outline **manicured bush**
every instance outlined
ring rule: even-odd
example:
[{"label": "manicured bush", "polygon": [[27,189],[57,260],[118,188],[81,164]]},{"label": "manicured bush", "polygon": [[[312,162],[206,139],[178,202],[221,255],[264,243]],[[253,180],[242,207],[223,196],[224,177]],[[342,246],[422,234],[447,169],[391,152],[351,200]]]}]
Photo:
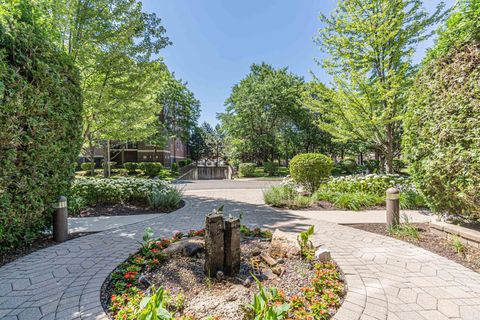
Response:
[{"label": "manicured bush", "polygon": [[[114,168],[116,166],[117,162],[113,161],[108,162],[108,164],[109,162],[110,168]],[[107,163],[107,162],[103,162],[102,163],[102,167],[105,167]]]},{"label": "manicured bush", "polygon": [[272,162],[265,162],[264,165],[264,172],[268,174],[268,176],[274,176],[278,175],[279,169],[278,163]]},{"label": "manicured bush", "polygon": [[300,154],[294,157],[290,162],[290,174],[295,181],[301,185],[308,191],[312,193],[316,191],[320,186],[323,183],[330,177],[333,166],[333,161],[328,156],[317,153],[306,153],[304,154]]},{"label": "manicured bush", "polygon": [[193,162],[192,159],[188,159],[190,158],[186,159],[186,165],[189,165]]},{"label": "manicured bush", "polygon": [[179,168],[178,164],[175,162],[171,164],[171,171],[176,172],[178,172]]},{"label": "manicured bush", "polygon": [[125,162],[123,165],[123,167],[127,170],[129,174],[135,174],[137,169],[139,166],[139,164],[135,162]]},{"label": "manicured bush", "polygon": [[480,14],[480,1],[462,1],[458,12],[453,13],[447,22],[447,26],[441,33],[437,42],[416,78],[408,103],[408,109],[405,121],[404,147],[405,155],[411,164],[410,171],[415,182],[425,197],[427,205],[434,211],[476,220],[480,220],[480,130],[480,24],[478,23]]},{"label": "manicured bush", "polygon": [[[75,199],[75,204],[71,204],[77,209],[71,213],[75,214],[79,210],[86,206],[92,206],[98,204],[107,204],[126,203],[134,201],[166,208],[174,208],[180,200],[181,196],[180,192],[164,181],[159,179],[129,178],[124,177],[120,178],[76,178],[69,193],[69,199]],[[174,198],[178,199],[178,202],[173,201]],[[177,193],[176,197],[173,193]],[[75,210],[71,206],[70,209]],[[82,206],[77,205],[82,204]]]},{"label": "manicured bush", "polygon": [[11,248],[34,239],[40,231],[51,224],[52,205],[59,196],[67,193],[72,179],[81,145],[82,117],[82,100],[78,73],[69,57],[51,43],[48,32],[42,29],[42,23],[36,15],[38,11],[33,10],[33,4],[27,1],[2,3],[0,13],[0,251]]},{"label": "manicured bush", "polygon": [[93,168],[95,167],[95,163],[88,162],[84,162],[83,164],[82,162],[80,166],[82,170],[88,172],[86,173],[90,173],[92,169],[93,166]]},{"label": "manicured bush", "polygon": [[252,177],[255,175],[256,165],[255,163],[241,163],[239,166],[239,175],[242,177]]},{"label": "manicured bush", "polygon": [[162,163],[156,162],[140,162],[138,166],[144,175],[146,175],[152,178],[158,176],[163,168],[163,167]]},{"label": "manicured bush", "polygon": [[356,172],[357,168],[357,164],[355,160],[353,159],[347,158],[343,160],[342,160],[340,164],[346,174],[352,174]]},{"label": "manicured bush", "polygon": [[187,165],[187,161],[185,160],[179,160],[178,163],[179,168],[185,167]]}]

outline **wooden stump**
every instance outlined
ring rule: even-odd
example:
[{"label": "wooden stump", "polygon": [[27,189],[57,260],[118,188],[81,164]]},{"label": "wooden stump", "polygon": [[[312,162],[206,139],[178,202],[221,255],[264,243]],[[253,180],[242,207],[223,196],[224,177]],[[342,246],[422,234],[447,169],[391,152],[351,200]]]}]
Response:
[{"label": "wooden stump", "polygon": [[240,253],[241,255],[240,246],[240,220],[231,218],[225,221],[225,245],[224,271],[227,276],[234,276],[239,272],[240,268]]},{"label": "wooden stump", "polygon": [[212,213],[207,215],[205,221],[205,225],[206,229],[205,234],[205,267],[204,265],[205,274],[209,277],[215,277],[218,271],[223,271],[225,254],[224,251],[224,225],[223,214],[216,211]]}]

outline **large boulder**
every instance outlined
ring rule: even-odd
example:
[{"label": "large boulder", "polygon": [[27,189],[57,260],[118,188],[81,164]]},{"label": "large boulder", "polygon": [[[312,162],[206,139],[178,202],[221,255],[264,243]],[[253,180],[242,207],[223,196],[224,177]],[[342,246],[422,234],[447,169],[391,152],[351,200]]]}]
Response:
[{"label": "large boulder", "polygon": [[194,255],[204,250],[204,240],[199,237],[195,237],[191,238],[185,238],[171,244],[167,248],[162,251],[170,256],[179,255],[189,257]]},{"label": "large boulder", "polygon": [[298,256],[300,255],[300,247],[295,236],[281,231],[277,229],[273,234],[270,248],[270,252],[269,252],[272,257],[277,257],[286,258]]}]

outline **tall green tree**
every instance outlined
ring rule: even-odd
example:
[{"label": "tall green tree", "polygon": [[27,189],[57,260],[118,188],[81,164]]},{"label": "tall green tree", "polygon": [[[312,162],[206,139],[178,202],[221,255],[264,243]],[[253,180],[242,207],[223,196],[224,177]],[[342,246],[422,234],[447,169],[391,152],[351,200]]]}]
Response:
[{"label": "tall green tree", "polygon": [[75,0],[71,1],[33,0],[37,8],[43,8],[44,22],[50,31],[51,40],[58,44],[71,58],[80,71],[84,111],[84,151],[93,160],[94,147],[101,140],[120,140],[127,136],[132,140],[144,138],[152,134],[152,126],[157,120],[154,116],[159,113],[158,104],[155,103],[157,80],[161,79],[161,69],[166,67],[159,61],[151,61],[153,56],[170,43],[161,24],[161,19],[154,14],[144,13],[140,0]]},{"label": "tall green tree", "polygon": [[278,156],[278,132],[287,119],[291,119],[301,106],[303,79],[289,72],[286,68],[276,69],[265,63],[260,64],[253,64],[248,75],[233,87],[231,95],[226,101],[226,113],[218,115],[230,143],[237,154],[244,160],[261,162],[271,160]]},{"label": "tall green tree", "polygon": [[206,146],[206,155],[211,159],[216,159],[216,164],[218,167],[220,157],[225,157],[225,135],[220,125],[218,124],[213,128],[208,122],[204,122],[201,127],[201,133]]},{"label": "tall green tree", "polygon": [[315,42],[329,56],[319,63],[333,76],[333,88],[326,91],[330,103],[318,105],[328,119],[322,124],[322,128],[344,141],[362,141],[378,152],[388,172],[393,172],[393,158],[400,152],[401,120],[405,110],[406,94],[411,85],[412,79],[411,75],[415,70],[412,58],[416,45],[431,36],[430,27],[440,21],[444,17],[443,2],[439,5],[434,13],[430,15],[424,9],[420,0],[341,0],[334,11],[328,16],[321,13],[320,18],[323,26],[318,32]]},{"label": "tall green tree", "polygon": [[[166,135],[175,140],[179,138],[187,142],[192,131],[196,127],[200,112],[200,102],[195,97],[193,93],[187,88],[187,84],[177,79],[176,80],[173,75],[171,77],[162,83],[157,94],[157,101],[162,107],[161,120],[164,125],[165,133]],[[176,148],[174,148],[173,161],[176,162]]]}]

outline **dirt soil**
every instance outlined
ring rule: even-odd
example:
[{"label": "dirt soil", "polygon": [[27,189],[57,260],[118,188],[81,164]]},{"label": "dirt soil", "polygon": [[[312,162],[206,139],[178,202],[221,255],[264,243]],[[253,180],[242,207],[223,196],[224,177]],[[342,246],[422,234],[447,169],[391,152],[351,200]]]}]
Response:
[{"label": "dirt soil", "polygon": [[83,210],[77,215],[74,217],[87,217],[110,216],[120,216],[133,215],[148,214],[169,213],[179,209],[185,205],[183,199],[177,208],[168,208],[170,209],[162,208],[152,209],[147,207],[143,204],[137,203],[111,204],[110,205],[104,204],[100,204],[95,206],[89,207]]},{"label": "dirt soil", "polygon": [[[17,259],[27,255],[35,251],[49,247],[58,244],[58,243],[54,241],[51,235],[43,235],[34,240],[31,244],[28,244],[12,250],[0,252],[0,267],[4,265]],[[92,232],[80,232],[78,233],[69,234],[69,240],[71,240],[85,235],[92,234]]]},{"label": "dirt soil", "polygon": [[389,234],[386,230],[386,224],[378,223],[373,223],[369,224],[352,224],[348,226],[370,232],[399,239],[410,243],[456,262],[468,268],[480,273],[480,249],[478,249],[465,245],[463,252],[458,253],[453,245],[451,240],[444,238],[430,232],[429,224],[413,224],[420,233],[420,238],[419,240],[407,237],[401,238],[395,237]]}]

